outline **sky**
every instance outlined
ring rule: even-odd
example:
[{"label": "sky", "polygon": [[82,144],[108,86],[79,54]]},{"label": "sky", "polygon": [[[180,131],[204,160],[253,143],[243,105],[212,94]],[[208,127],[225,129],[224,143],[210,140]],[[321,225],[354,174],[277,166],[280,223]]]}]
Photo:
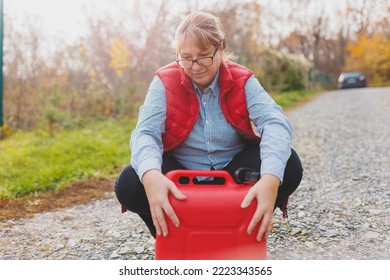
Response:
[{"label": "sky", "polygon": [[[137,0],[3,0],[4,6],[4,17],[10,16],[13,19],[21,19],[27,15],[42,19],[43,33],[51,37],[55,36],[64,38],[68,41],[78,38],[82,34],[87,32],[85,10],[93,8],[94,12],[103,12],[108,10],[118,2],[123,3],[127,6],[131,7]],[[180,9],[180,5],[184,3],[182,0],[173,0],[171,9]],[[142,0],[151,3],[155,2],[160,3],[161,0]],[[210,2],[210,0],[205,1],[201,0],[205,3]]]},{"label": "sky", "polygon": [[19,18],[23,18],[24,15],[36,16],[42,19],[44,28],[49,35],[56,34],[68,37],[79,36],[83,31],[83,27],[85,24],[82,8],[84,4],[96,3],[103,2],[100,0],[65,0],[4,0],[4,17],[10,16],[11,18],[15,18],[15,14]]},{"label": "sky", "polygon": [[[139,0],[48,0],[3,0],[5,17],[10,17],[14,22],[14,26],[18,24],[17,20],[19,20],[19,27],[26,23],[20,20],[26,16],[24,15],[36,16],[41,19],[41,24],[42,28],[41,32],[50,38],[54,37],[61,38],[69,42],[75,40],[82,35],[87,32],[85,12],[85,8],[95,7],[94,11],[103,11],[108,10],[118,1],[130,6]],[[286,7],[289,0],[258,0],[260,3],[265,4],[273,10],[281,10]],[[340,6],[348,0],[312,0],[322,4],[325,3],[326,12],[330,12]],[[171,0],[172,5],[171,9],[179,9],[182,4],[192,0]],[[224,0],[199,0],[198,3],[202,6],[206,6],[213,2],[223,3]],[[141,0],[143,1],[156,2],[160,3],[161,0]]]},{"label": "sky", "polygon": [[[83,32],[84,20],[83,7],[93,5],[105,10],[110,5],[116,4],[111,0],[3,0],[4,6],[5,16],[9,15],[12,16],[17,15],[21,16],[26,14],[40,16],[44,21],[44,25],[49,33],[63,33],[70,36]],[[276,1],[260,0],[260,2],[270,2],[270,4],[278,9],[277,5],[282,6],[282,1]],[[340,4],[344,0],[326,0],[327,6],[328,8],[336,3]],[[184,1],[181,0],[174,1],[173,9],[174,8]],[[127,0],[128,5],[132,5],[134,2],[140,0]],[[204,1],[199,1],[199,4],[213,2],[209,0]],[[320,4],[324,0],[317,0]]]}]

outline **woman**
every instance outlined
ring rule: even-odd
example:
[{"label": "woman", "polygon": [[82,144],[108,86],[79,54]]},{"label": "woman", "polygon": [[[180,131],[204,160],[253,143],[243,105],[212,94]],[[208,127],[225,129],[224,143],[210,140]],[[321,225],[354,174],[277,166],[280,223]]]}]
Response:
[{"label": "woman", "polygon": [[295,151],[291,149],[291,126],[281,109],[265,91],[249,69],[228,60],[225,51],[226,40],[219,20],[213,15],[201,12],[195,12],[186,17],[177,29],[175,35],[177,61],[158,70],[150,86],[144,103],[140,110],[138,123],[131,136],[130,146],[132,153],[131,164],[124,168],[118,177],[115,190],[119,202],[127,209],[136,213],[143,219],[153,236],[168,234],[165,215],[179,228],[180,222],[168,200],[169,192],[178,200],[186,199],[174,183],[164,176],[168,171],[179,169],[204,170],[227,170],[232,176],[240,167],[247,167],[260,172],[260,178],[248,192],[242,202],[241,208],[248,207],[253,199],[257,200],[257,208],[247,229],[248,234],[256,231],[257,241],[268,237],[271,229],[274,207],[283,207],[288,197],[298,186],[302,177],[302,169],[300,161]]}]

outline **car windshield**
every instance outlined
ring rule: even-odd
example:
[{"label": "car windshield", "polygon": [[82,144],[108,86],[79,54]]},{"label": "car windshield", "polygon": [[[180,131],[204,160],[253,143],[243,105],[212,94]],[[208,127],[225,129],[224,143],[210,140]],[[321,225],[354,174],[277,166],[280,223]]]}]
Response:
[{"label": "car windshield", "polygon": [[347,72],[345,73],[344,74],[344,78],[353,78],[361,76],[361,73],[359,72]]}]

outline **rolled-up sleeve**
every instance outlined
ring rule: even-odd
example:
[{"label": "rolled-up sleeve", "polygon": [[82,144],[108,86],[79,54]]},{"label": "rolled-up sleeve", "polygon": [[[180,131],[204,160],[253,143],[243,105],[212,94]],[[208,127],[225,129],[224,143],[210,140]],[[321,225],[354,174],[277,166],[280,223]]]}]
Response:
[{"label": "rolled-up sleeve", "polygon": [[260,173],[261,175],[270,174],[277,176],[282,183],[286,164],[291,154],[292,132],[292,126],[281,108],[263,88],[257,79],[253,75],[247,82],[245,87],[247,106],[250,118],[256,128],[256,132],[261,136],[260,147],[261,168]]},{"label": "rolled-up sleeve", "polygon": [[148,90],[144,103],[140,108],[137,125],[131,134],[130,142],[131,158],[131,165],[135,170],[141,181],[145,172],[152,169],[156,169],[161,170],[163,149],[162,138],[165,129],[166,109],[166,104],[165,89],[161,80],[156,76],[155,76]]}]

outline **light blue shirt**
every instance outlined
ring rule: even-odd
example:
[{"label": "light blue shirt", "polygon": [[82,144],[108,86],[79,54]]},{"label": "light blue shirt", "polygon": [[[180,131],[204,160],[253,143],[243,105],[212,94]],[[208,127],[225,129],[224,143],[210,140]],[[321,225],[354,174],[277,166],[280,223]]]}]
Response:
[{"label": "light blue shirt", "polygon": [[[247,143],[226,120],[219,103],[220,88],[218,82],[218,73],[210,86],[202,93],[194,83],[195,91],[200,103],[200,112],[192,131],[183,143],[170,152],[181,165],[188,169],[195,170],[208,170],[212,168],[219,170],[226,166],[236,154],[247,147]],[[256,78],[252,76],[245,85],[246,99],[249,116],[254,125],[256,133],[261,136],[259,157],[262,161],[260,174],[272,174],[278,177],[282,183],[286,163],[291,153],[291,146],[292,130],[291,125],[282,110],[262,87]],[[131,135],[130,147],[132,154],[131,163],[141,181],[145,172],[152,169],[161,170],[163,149],[162,136],[165,130],[166,110],[166,103],[165,88],[159,77],[155,76],[150,86],[144,102],[140,109],[137,125]]]}]

